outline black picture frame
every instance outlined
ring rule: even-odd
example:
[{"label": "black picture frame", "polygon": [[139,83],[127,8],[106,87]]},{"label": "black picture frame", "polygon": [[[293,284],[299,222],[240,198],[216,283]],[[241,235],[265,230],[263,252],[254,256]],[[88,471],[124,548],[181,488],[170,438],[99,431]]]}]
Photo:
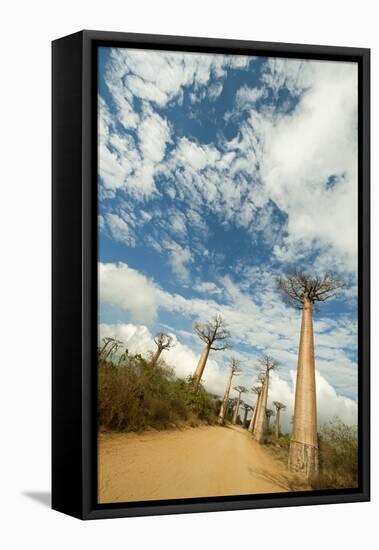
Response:
[{"label": "black picture frame", "polygon": [[[370,499],[370,169],[370,49],[359,48],[276,43],[94,31],[85,30],[52,42],[52,115],[53,245],[52,378],[52,508],[81,519],[87,519],[292,506],[366,501]],[[96,49],[103,45],[136,48],[256,55],[325,60],[353,61],[358,63],[359,100],[359,140],[358,159],[359,181],[358,219],[359,265],[358,287],[359,345],[358,415],[359,437],[359,488],[279,494],[156,501],[147,501],[139,503],[99,505],[96,500],[97,470],[96,371],[97,311],[97,78]]]}]

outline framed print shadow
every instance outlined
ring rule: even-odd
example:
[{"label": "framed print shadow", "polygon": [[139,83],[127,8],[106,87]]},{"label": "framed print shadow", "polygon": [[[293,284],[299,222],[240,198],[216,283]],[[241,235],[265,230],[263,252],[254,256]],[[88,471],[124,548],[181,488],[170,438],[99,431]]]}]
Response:
[{"label": "framed print shadow", "polygon": [[52,508],[83,519],[365,501],[369,500],[370,467],[369,302],[370,53],[368,49],[84,31],[53,41],[53,293]]}]

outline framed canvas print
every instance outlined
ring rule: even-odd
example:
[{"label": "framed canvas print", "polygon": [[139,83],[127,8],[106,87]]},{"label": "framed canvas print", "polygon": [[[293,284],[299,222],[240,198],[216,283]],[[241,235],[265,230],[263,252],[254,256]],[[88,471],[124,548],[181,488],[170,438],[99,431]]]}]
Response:
[{"label": "framed canvas print", "polygon": [[369,50],[365,49],[85,31],[53,41],[53,508],[83,519],[362,501],[369,500]]}]

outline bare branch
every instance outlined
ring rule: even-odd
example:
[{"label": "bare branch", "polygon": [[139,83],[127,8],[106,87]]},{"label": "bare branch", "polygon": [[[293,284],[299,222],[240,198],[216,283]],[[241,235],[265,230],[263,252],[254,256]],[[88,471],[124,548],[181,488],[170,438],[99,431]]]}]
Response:
[{"label": "bare branch", "polygon": [[265,355],[258,359],[257,362],[256,369],[257,369],[259,373],[258,380],[263,381],[266,375],[272,370],[274,370],[278,368],[278,363],[271,357],[267,355]]},{"label": "bare branch", "polygon": [[239,385],[232,388],[235,390],[239,393],[240,393],[240,394],[248,391],[246,387]]},{"label": "bare branch", "polygon": [[173,337],[170,335],[166,333],[160,332],[162,333],[158,333],[154,338],[154,341],[160,351],[168,349],[174,347],[173,341]]},{"label": "bare branch", "polygon": [[231,359],[230,366],[232,373],[233,376],[235,376],[239,375],[242,371],[240,367],[240,360],[237,359],[233,357]]},{"label": "bare branch", "polygon": [[231,346],[226,340],[230,338],[230,332],[226,328],[226,324],[221,315],[216,315],[211,320],[204,323],[196,322],[194,326],[195,331],[201,340],[209,346],[209,348],[215,351],[219,351],[232,348]]},{"label": "bare branch", "polygon": [[345,283],[337,277],[329,273],[325,274],[323,277],[317,276],[313,278],[296,269],[288,274],[286,278],[280,277],[275,278],[278,290],[282,292],[283,299],[288,304],[296,307],[302,309],[306,300],[314,304],[318,302],[323,302],[333,297],[337,291],[345,287]]},{"label": "bare branch", "polygon": [[283,404],[283,403],[276,401],[274,401],[273,404],[275,407],[277,411],[284,410],[286,410],[286,405]]}]

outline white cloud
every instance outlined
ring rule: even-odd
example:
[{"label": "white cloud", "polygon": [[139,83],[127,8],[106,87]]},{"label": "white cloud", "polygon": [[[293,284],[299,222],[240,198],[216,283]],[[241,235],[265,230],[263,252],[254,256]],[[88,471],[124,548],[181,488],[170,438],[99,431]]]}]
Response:
[{"label": "white cloud", "polygon": [[138,128],[138,134],[140,142],[140,148],[144,161],[153,163],[159,163],[164,157],[166,146],[170,137],[170,133],[167,121],[157,114],[149,110],[145,115],[141,123]]},{"label": "white cloud", "polygon": [[193,258],[191,252],[187,247],[183,247],[174,241],[172,240],[165,240],[163,244],[165,251],[168,252],[168,261],[171,268],[174,273],[178,278],[182,282],[187,283],[190,279],[190,273],[187,264],[192,262]]},{"label": "white cloud", "polygon": [[137,271],[128,267],[126,264],[98,263],[99,285],[99,300],[104,303],[109,304],[117,308],[127,310],[134,320],[150,323],[155,318],[157,311],[157,298],[156,289],[152,281]]},{"label": "white cloud", "polygon": [[243,86],[237,91],[236,98],[236,104],[239,109],[242,109],[248,105],[252,105],[254,104],[265,95],[265,90],[262,88],[256,88],[258,87],[251,88],[247,86]]},{"label": "white cloud", "polygon": [[212,84],[208,87],[208,89],[207,94],[209,99],[214,100],[218,98],[221,93],[223,89],[223,86],[221,82],[217,82]]},{"label": "white cloud", "polygon": [[213,282],[200,282],[193,287],[197,292],[207,294],[215,294],[217,295],[222,294],[222,289],[217,285]]},{"label": "white cloud", "polygon": [[107,213],[105,216],[106,222],[109,229],[113,238],[118,241],[122,242],[130,246],[135,246],[135,236],[133,230],[121,217],[116,214],[111,213]]},{"label": "white cloud", "polygon": [[142,199],[153,195],[156,191],[154,179],[160,163],[164,157],[167,144],[170,140],[170,129],[166,120],[146,106],[137,116],[137,134],[135,138],[129,133],[120,130],[117,126],[117,117],[111,116],[105,103],[100,97],[99,106],[99,173],[105,187],[114,191],[120,189],[126,191],[135,198]]},{"label": "white cloud", "polygon": [[273,57],[268,59],[261,79],[264,81],[268,88],[270,88],[276,93],[281,89],[285,88],[293,95],[298,95],[304,91],[307,87],[311,86],[313,82],[312,73],[312,62],[293,59],[277,58]]},{"label": "white cloud", "polygon": [[[261,154],[260,163],[262,178],[267,195],[288,215],[288,236],[281,247],[275,248],[278,259],[293,260],[303,252],[307,253],[310,247],[322,249],[323,266],[356,272],[357,244],[357,68],[356,64],[327,62],[297,63],[288,60],[276,66],[271,75],[274,88],[285,86],[294,93],[306,87],[294,111],[267,121],[261,128],[264,145]],[[328,185],[328,179],[333,176],[333,185]]]},{"label": "white cloud", "polygon": [[[251,58],[244,56],[231,56],[212,54],[206,54],[145,50],[118,48],[113,47],[107,73],[107,83],[113,93],[117,87],[117,97],[124,90],[141,99],[148,100],[160,106],[164,105],[176,98],[180,98],[183,88],[194,86],[195,90],[207,85],[212,78],[218,80],[224,77],[228,69],[246,69],[250,62]],[[214,82],[210,85],[219,88],[220,82]]]}]

